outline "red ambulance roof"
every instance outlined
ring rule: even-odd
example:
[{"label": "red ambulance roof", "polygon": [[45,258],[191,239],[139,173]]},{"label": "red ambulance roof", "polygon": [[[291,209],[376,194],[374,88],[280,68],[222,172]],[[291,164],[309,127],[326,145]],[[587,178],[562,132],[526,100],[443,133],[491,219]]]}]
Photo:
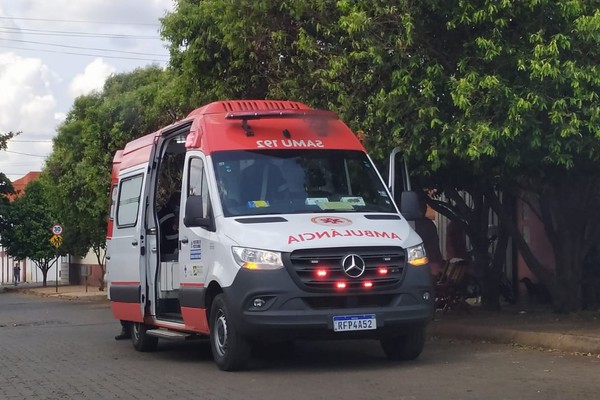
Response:
[{"label": "red ambulance roof", "polygon": [[332,112],[312,109],[303,103],[287,101],[267,101],[227,101],[211,103],[194,111],[187,116],[195,119],[186,142],[186,148],[200,148],[207,154],[215,151],[230,150],[275,149],[331,149],[364,150],[363,146],[351,130]]},{"label": "red ambulance roof", "polygon": [[129,142],[122,151],[122,155],[115,155],[113,173],[117,164],[117,156],[121,164],[117,169],[123,169],[148,162],[153,144],[162,133],[183,123],[193,121],[186,143],[187,149],[201,149],[207,154],[215,151],[232,150],[276,149],[335,149],[364,151],[364,148],[353,132],[332,112],[312,109],[303,103],[288,101],[251,100],[213,102],[194,110],[183,120],[160,130]]},{"label": "red ambulance roof", "polygon": [[160,132],[155,132],[136,139],[126,144],[126,145],[122,152],[120,169],[125,169],[129,167],[148,162],[154,141],[160,136]]}]

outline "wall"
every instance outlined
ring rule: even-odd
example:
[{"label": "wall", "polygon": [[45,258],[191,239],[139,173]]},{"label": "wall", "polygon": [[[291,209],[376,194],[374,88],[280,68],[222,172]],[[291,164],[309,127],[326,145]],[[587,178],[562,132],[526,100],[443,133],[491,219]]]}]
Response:
[{"label": "wall", "polygon": [[[29,259],[18,260],[21,268],[20,282],[25,283],[43,282],[43,278],[41,270]],[[13,283],[13,267],[16,261],[5,253],[4,249],[0,248],[0,283]],[[56,265],[52,266],[47,275],[47,282],[55,282],[56,278]],[[62,273],[59,273],[59,281],[61,278]]]},{"label": "wall", "polygon": [[103,273],[101,268],[98,264],[96,256],[93,251],[90,250],[84,257],[71,257],[69,265],[69,282],[72,284],[86,284],[86,278],[83,271],[88,271],[87,281],[87,285],[99,287]]},{"label": "wall", "polygon": [[[517,205],[517,224],[519,229],[534,255],[545,265],[549,268],[554,268],[554,256],[551,244],[548,240],[542,223],[534,212],[524,203],[518,200]],[[537,279],[531,271],[519,253],[517,260],[518,278],[528,277],[536,283]],[[527,294],[525,286],[519,282],[519,290],[520,298],[524,298]]]}]

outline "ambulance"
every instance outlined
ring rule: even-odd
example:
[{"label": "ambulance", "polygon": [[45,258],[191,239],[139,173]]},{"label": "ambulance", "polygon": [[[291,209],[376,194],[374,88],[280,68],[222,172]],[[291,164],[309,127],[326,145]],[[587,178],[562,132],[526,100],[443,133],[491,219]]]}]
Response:
[{"label": "ambulance", "polygon": [[295,101],[217,101],[192,111],[186,119],[132,141],[114,155],[110,213],[107,237],[107,271],[108,293],[114,317],[131,330],[132,344],[137,351],[153,351],[160,339],[208,338],[216,365],[225,372],[247,368],[253,348],[268,349],[297,340],[320,339],[378,339],[389,360],[411,360],[417,358],[424,348],[427,325],[433,315],[433,291],[428,261],[421,238],[411,229],[411,222],[419,213],[416,193],[409,190],[406,168],[396,161],[398,150],[391,158],[388,188],[357,136],[333,112],[313,109]]}]

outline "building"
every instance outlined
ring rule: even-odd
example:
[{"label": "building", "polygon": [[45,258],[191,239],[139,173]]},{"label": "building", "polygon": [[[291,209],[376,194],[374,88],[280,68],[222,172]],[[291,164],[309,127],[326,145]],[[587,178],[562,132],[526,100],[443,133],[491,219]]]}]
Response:
[{"label": "building", "polygon": [[[32,261],[28,259],[20,260],[15,260],[5,252],[4,248],[0,247],[0,281],[3,283],[13,283],[13,269],[17,264],[21,267],[20,276],[20,282],[43,282],[43,277],[41,272]],[[37,179],[41,172],[39,171],[31,171],[24,176],[12,182],[15,194],[8,197],[10,201],[22,195],[27,184]],[[54,281],[58,272],[55,264],[48,272],[47,277],[48,281]]]}]

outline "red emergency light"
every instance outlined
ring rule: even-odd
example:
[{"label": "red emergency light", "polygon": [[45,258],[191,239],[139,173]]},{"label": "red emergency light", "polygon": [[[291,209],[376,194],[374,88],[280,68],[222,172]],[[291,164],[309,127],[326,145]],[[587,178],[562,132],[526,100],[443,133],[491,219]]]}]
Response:
[{"label": "red emergency light", "polygon": [[320,268],[315,270],[315,274],[317,278],[323,278],[327,277],[329,273],[327,269],[325,268]]}]

